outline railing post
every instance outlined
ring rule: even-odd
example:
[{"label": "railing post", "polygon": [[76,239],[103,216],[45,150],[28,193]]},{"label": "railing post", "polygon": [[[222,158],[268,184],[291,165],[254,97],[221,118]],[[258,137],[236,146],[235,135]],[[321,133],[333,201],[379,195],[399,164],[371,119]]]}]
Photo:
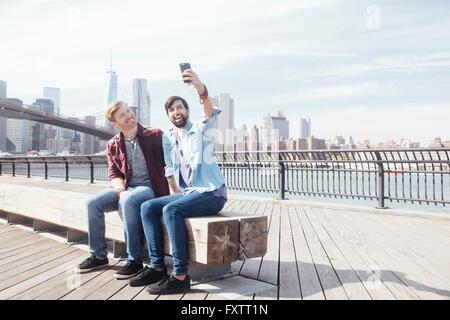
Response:
[{"label": "railing post", "polygon": [[278,156],[279,175],[279,197],[281,200],[285,200],[285,167],[284,162],[283,162],[281,157],[281,153],[279,151]]},{"label": "railing post", "polygon": [[12,162],[12,177],[16,177],[15,176],[16,171],[15,162]]},{"label": "railing post", "polygon": [[0,161],[0,176],[2,176],[2,164]]},{"label": "railing post", "polygon": [[27,178],[30,178],[31,177],[31,173],[30,164],[27,160]]},{"label": "railing post", "polygon": [[65,181],[68,182],[69,180],[69,165],[67,159],[65,162]]},{"label": "railing post", "polygon": [[384,172],[384,169],[383,162],[379,153],[380,152],[375,152],[376,157],[378,161],[376,162],[378,166],[378,184],[377,188],[378,192],[378,206],[375,208],[382,209],[386,209],[385,204],[385,197],[384,193],[385,189]]},{"label": "railing post", "polygon": [[48,164],[45,160],[44,165],[44,179],[47,180],[48,178]]},{"label": "railing post", "polygon": [[90,183],[93,184],[94,182],[94,165],[92,160],[90,163]]}]

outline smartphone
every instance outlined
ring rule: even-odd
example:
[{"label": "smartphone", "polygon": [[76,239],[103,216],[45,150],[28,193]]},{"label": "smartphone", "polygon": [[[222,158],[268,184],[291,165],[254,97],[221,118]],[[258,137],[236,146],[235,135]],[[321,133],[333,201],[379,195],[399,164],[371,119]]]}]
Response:
[{"label": "smartphone", "polygon": [[[183,72],[188,69],[191,69],[190,63],[180,63],[180,68],[181,72]],[[192,81],[188,80],[182,80],[186,83],[190,83]]]}]

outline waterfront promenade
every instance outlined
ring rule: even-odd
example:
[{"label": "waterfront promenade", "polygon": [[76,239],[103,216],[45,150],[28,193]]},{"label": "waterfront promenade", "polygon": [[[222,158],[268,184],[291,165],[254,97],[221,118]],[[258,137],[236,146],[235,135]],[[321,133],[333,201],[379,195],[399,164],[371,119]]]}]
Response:
[{"label": "waterfront promenade", "polygon": [[[202,283],[195,283],[191,292],[182,295],[152,296],[141,288],[130,288],[126,282],[114,279],[113,274],[124,262],[112,259],[110,268],[83,275],[73,274],[72,267],[87,257],[86,244],[70,245],[56,235],[44,232],[33,232],[31,228],[18,224],[10,224],[0,218],[0,299],[202,299],[377,299],[450,299],[450,215],[399,213],[395,211],[369,208],[307,203],[296,201],[237,196],[232,195],[225,209],[243,214],[266,215],[269,221],[268,252],[264,257],[235,262],[231,265],[233,273],[224,275],[223,279]],[[6,185],[16,178],[2,176],[0,184]],[[72,182],[61,182],[62,187],[69,188]],[[77,185],[78,190],[89,186],[85,183]],[[27,194],[22,200],[27,201]]]}]

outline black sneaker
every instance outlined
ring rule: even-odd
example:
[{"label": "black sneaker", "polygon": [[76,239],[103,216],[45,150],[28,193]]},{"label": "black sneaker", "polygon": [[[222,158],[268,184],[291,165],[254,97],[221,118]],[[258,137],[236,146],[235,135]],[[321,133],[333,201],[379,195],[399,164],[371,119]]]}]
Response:
[{"label": "black sneaker", "polygon": [[75,268],[75,272],[80,273],[84,273],[92,271],[103,267],[108,266],[109,262],[107,257],[103,258],[99,258],[92,254],[91,255],[91,256],[85,260]]},{"label": "black sneaker", "polygon": [[142,271],[143,269],[143,264],[128,260],[126,264],[117,272],[114,275],[114,277],[120,280],[128,279],[136,275]]},{"label": "black sneaker", "polygon": [[167,269],[164,265],[162,272],[155,269],[146,266],[142,272],[138,275],[129,281],[129,285],[132,287],[144,286],[159,282],[167,275]]},{"label": "black sneaker", "polygon": [[146,287],[146,290],[151,294],[159,295],[170,294],[175,294],[184,293],[191,289],[190,282],[190,278],[188,274],[184,280],[178,280],[172,273],[169,278],[167,275],[164,279],[157,283],[152,284]]}]

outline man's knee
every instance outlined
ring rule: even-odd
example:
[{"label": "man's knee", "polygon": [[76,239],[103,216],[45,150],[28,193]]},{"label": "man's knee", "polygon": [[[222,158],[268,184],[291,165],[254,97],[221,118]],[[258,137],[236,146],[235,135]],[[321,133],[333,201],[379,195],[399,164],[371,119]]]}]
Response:
[{"label": "man's knee", "polygon": [[141,204],[140,211],[142,219],[152,219],[153,217],[158,215],[158,209],[160,206],[155,202],[157,201],[149,200],[147,201],[146,201]]},{"label": "man's knee", "polygon": [[163,216],[165,221],[167,222],[171,221],[178,216],[180,216],[179,205],[175,203],[170,203],[163,207]]},{"label": "man's knee", "polygon": [[96,214],[97,212],[101,211],[100,205],[101,199],[96,195],[95,195],[88,197],[85,201],[85,207],[88,215]]}]

